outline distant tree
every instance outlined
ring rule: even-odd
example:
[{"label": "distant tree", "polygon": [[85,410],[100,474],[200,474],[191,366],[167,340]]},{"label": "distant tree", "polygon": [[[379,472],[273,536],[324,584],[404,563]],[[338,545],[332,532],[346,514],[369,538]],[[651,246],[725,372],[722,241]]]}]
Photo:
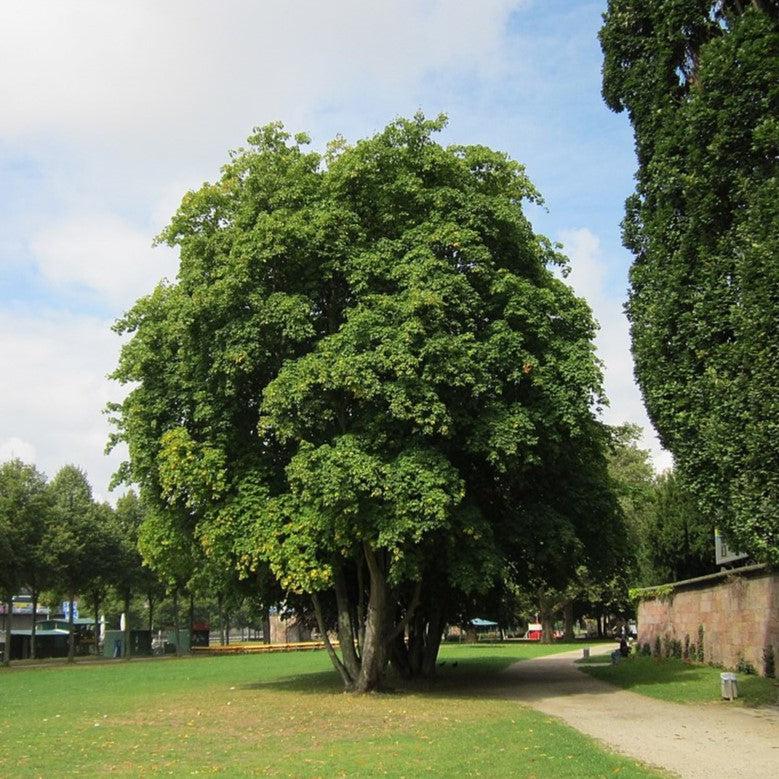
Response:
[{"label": "distant tree", "polygon": [[92,579],[95,566],[99,565],[98,548],[103,544],[96,531],[98,512],[92,498],[92,491],[84,472],[74,465],[65,465],[50,482],[49,489],[53,507],[54,521],[51,528],[57,578],[70,606],[68,615],[68,660],[72,663],[75,653],[75,642],[73,605],[76,595],[85,591]]},{"label": "distant tree", "polygon": [[109,594],[110,589],[123,565],[120,533],[113,508],[107,503],[93,504],[91,515],[92,535],[89,542],[89,556],[90,560],[89,571],[82,585],[82,594],[93,610],[95,652],[97,653],[99,645],[100,610]]},{"label": "distant tree", "polygon": [[144,512],[143,520],[138,528],[138,547],[143,559],[172,597],[174,629],[176,640],[176,655],[181,654],[180,626],[180,597],[187,590],[202,557],[202,551],[196,543],[189,529],[188,519],[183,512],[175,510],[148,510]]},{"label": "distant tree", "polygon": [[147,513],[142,501],[134,490],[130,490],[118,499],[115,512],[115,520],[117,543],[117,563],[112,580],[114,586],[122,601],[125,624],[122,645],[122,656],[126,658],[130,656],[130,604],[134,593],[141,592],[146,596],[149,610],[149,623],[153,621],[154,600],[161,594],[159,578],[152,570],[144,565],[139,547],[141,528]]},{"label": "distant tree", "polygon": [[691,578],[713,572],[716,568],[714,554],[714,524],[712,519],[701,513],[696,502],[680,481],[674,471],[668,471],[657,478],[655,507],[649,532],[651,560],[655,575],[653,584]]},{"label": "distant tree", "polygon": [[679,476],[704,512],[723,530],[732,546],[763,560],[779,561],[779,412],[776,389],[779,384],[779,136],[779,4],[774,0],[610,0],[600,38],[604,54],[603,91],[607,104],[615,111],[627,110],[634,130],[638,163],[636,192],[627,201],[622,239],[634,255],[628,308],[637,376],[649,414],[665,446],[674,454]]},{"label": "distant tree", "polygon": [[15,459],[0,465],[0,594],[5,605],[6,621],[5,649],[3,661],[7,666],[10,661],[13,596],[19,593],[22,587],[29,584],[31,575],[37,570],[40,561],[37,557],[43,549],[42,543],[50,510],[50,505],[45,478],[35,467]]},{"label": "distant tree", "polygon": [[630,557],[630,571],[624,571],[630,587],[653,584],[653,574],[650,555],[653,542],[650,530],[654,517],[656,493],[655,481],[656,475],[648,451],[637,446],[642,429],[634,423],[611,427],[611,444],[608,457],[608,470],[613,490],[617,497],[625,519]]}]

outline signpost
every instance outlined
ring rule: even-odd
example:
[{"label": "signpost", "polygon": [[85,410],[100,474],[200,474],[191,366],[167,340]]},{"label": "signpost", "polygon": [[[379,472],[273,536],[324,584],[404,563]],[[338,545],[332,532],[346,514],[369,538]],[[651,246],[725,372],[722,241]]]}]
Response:
[{"label": "signpost", "polygon": [[729,547],[726,540],[721,534],[719,530],[715,527],[715,559],[717,565],[728,565],[734,562],[744,559],[749,556],[745,553],[733,550]]}]

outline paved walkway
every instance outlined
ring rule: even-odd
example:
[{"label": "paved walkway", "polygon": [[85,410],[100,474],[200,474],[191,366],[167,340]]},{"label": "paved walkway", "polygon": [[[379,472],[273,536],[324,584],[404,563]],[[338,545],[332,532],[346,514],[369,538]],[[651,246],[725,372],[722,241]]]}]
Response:
[{"label": "paved walkway", "polygon": [[599,740],[615,751],[667,770],[682,777],[716,779],[722,777],[779,778],[779,712],[774,709],[755,710],[739,707],[688,705],[665,702],[624,690],[592,677],[580,670],[573,661],[581,657],[581,650],[516,663],[504,672],[509,684],[505,690],[506,695],[562,720],[578,730]]}]

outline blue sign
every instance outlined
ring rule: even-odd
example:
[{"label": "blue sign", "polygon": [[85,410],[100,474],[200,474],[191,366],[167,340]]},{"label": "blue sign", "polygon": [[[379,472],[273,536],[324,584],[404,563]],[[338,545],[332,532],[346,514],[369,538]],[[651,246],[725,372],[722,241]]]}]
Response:
[{"label": "blue sign", "polygon": [[78,619],[78,604],[74,601],[62,601],[62,612],[65,620],[69,620],[69,614],[71,607],[73,612],[73,618],[74,620]]}]

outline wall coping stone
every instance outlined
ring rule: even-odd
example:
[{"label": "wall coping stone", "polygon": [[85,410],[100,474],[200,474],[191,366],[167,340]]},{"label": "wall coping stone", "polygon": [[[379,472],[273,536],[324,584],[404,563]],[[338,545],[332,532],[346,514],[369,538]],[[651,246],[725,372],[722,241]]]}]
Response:
[{"label": "wall coping stone", "polygon": [[732,576],[748,575],[770,573],[774,571],[773,567],[767,564],[753,564],[732,569],[724,569],[715,573],[680,581],[642,588],[637,588],[633,591],[639,598],[644,597],[654,598],[658,589],[665,588],[680,589],[695,588],[701,585],[705,586],[718,580],[725,580]]}]

